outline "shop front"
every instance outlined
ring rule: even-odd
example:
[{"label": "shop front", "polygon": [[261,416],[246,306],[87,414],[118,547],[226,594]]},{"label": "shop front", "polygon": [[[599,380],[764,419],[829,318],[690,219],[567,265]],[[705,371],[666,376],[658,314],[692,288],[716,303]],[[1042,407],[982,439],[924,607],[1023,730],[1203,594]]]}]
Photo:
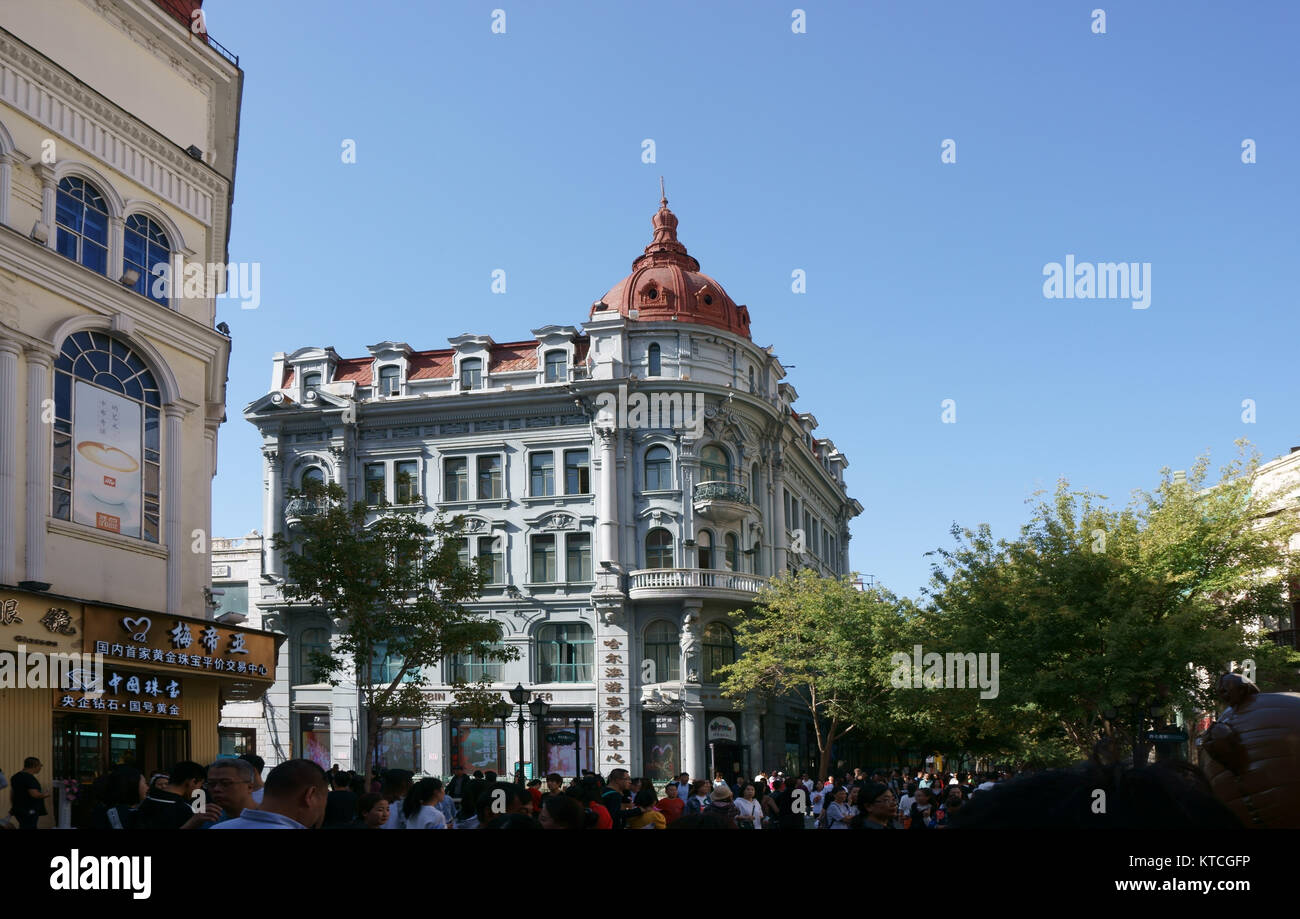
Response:
[{"label": "shop front", "polygon": [[132,765],[148,776],[186,758],[206,764],[219,757],[221,746],[217,728],[222,701],[259,698],[275,680],[276,635],[199,619],[85,603],[52,595],[0,591],[0,724],[0,768],[17,771],[26,756],[38,756],[46,766],[38,778],[55,793],[45,825],[76,823],[92,806],[90,793],[93,780],[118,765]]},{"label": "shop front", "polygon": [[734,715],[706,715],[706,738],[709,754],[709,778],[721,772],[727,782],[734,784],[745,774],[745,770],[739,729]]}]

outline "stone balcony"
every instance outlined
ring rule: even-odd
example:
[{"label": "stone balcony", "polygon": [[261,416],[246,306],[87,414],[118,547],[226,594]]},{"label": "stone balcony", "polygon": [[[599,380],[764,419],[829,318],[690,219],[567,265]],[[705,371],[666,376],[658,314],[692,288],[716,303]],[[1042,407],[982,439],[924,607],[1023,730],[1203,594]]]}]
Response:
[{"label": "stone balcony", "polygon": [[715,599],[738,602],[750,602],[768,580],[763,576],[716,569],[684,568],[656,568],[632,571],[629,575],[630,586],[629,597],[633,600]]},{"label": "stone balcony", "polygon": [[717,524],[735,524],[755,511],[747,488],[737,483],[714,481],[707,481],[694,485],[692,499],[695,512],[701,516]]}]

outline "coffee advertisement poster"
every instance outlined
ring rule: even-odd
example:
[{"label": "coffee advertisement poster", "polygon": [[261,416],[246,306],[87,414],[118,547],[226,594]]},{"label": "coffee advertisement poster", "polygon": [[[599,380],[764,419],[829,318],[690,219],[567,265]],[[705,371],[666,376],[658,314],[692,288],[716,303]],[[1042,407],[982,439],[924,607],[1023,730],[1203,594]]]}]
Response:
[{"label": "coffee advertisement poster", "polygon": [[141,440],[142,410],[138,403],[78,380],[75,385],[73,488],[73,520],[96,528],[138,538],[141,534]]}]

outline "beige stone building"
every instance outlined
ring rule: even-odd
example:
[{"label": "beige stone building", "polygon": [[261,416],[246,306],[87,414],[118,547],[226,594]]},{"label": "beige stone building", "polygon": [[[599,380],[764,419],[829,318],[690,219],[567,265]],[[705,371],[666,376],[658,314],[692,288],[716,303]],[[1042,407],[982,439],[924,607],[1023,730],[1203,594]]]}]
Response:
[{"label": "beige stone building", "polygon": [[[222,699],[253,694],[267,677],[246,657],[252,645],[275,666],[270,636],[213,624],[208,600],[210,504],[218,428],[223,422],[230,339],[215,327],[217,295],[223,289],[243,81],[237,60],[206,34],[199,0],[46,0],[6,4],[0,26],[0,611],[0,652],[61,649],[100,652],[123,681],[103,698],[0,685],[0,768],[10,775],[32,754],[46,763],[40,779],[87,781],[113,763],[132,762],[149,771],[179,758],[209,759],[217,753],[217,715]],[[154,692],[125,693],[128,682]],[[175,682],[181,698],[159,689]]]}]

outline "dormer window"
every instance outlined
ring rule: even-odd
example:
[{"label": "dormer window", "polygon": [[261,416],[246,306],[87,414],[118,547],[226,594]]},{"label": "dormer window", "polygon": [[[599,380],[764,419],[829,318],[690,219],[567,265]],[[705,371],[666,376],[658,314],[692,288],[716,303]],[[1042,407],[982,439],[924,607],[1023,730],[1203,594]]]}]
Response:
[{"label": "dormer window", "polygon": [[545,383],[566,382],[568,375],[568,360],[566,352],[559,350],[555,350],[545,353]]},{"label": "dormer window", "polygon": [[482,384],[482,363],[480,358],[465,358],[460,365],[460,384],[462,390],[471,390],[481,388]]},{"label": "dormer window", "polygon": [[380,396],[400,395],[400,370],[398,366],[389,365],[379,368],[379,391]]},{"label": "dormer window", "polygon": [[303,387],[304,393],[314,393],[319,392],[322,382],[322,374],[319,372],[307,372],[303,378]]}]

